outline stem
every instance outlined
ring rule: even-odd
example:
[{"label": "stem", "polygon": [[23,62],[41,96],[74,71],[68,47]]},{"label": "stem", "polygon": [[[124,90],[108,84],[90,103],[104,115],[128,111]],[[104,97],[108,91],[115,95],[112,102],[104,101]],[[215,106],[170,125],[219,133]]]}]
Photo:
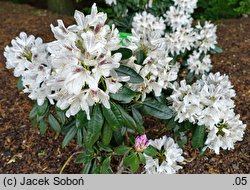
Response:
[{"label": "stem", "polygon": [[83,151],[79,151],[74,153],[66,160],[66,161],[60,171],[59,174],[62,174],[64,170],[73,157],[78,154],[83,153]]},{"label": "stem", "polygon": [[123,163],[126,155],[124,155],[120,163],[117,168],[117,173],[115,174],[122,174],[123,170],[124,170]]}]

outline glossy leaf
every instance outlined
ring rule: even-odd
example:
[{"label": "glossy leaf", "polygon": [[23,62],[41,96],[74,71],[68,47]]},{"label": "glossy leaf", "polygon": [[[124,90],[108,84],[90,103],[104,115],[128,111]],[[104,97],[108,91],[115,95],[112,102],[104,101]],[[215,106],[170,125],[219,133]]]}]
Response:
[{"label": "glossy leaf", "polygon": [[118,75],[121,76],[130,76],[130,80],[128,81],[131,83],[140,83],[144,82],[144,80],[136,71],[131,68],[124,65],[120,65],[120,67],[116,69],[115,69]]},{"label": "glossy leaf", "polygon": [[111,94],[113,93],[109,94],[112,99],[126,103],[127,103],[131,102],[133,98],[137,95],[137,93],[130,89],[125,86],[121,88],[117,93],[113,94]]},{"label": "glossy leaf", "polygon": [[141,107],[145,115],[150,115],[159,119],[170,119],[172,117],[173,113],[171,109],[166,105],[162,104],[156,100],[152,99],[147,99],[149,100],[144,101]]},{"label": "glossy leaf", "polygon": [[62,143],[62,147],[64,147],[68,145],[70,141],[74,138],[76,134],[78,129],[76,127],[72,127],[68,132],[64,138],[64,139]]},{"label": "glossy leaf", "polygon": [[120,48],[120,49],[113,51],[112,50],[112,54],[119,53],[123,54],[122,55],[122,60],[125,60],[130,58],[133,54],[131,49],[125,48]]},{"label": "glossy leaf", "polygon": [[194,148],[198,148],[202,147],[204,143],[205,133],[205,126],[196,126],[192,137],[192,145]]},{"label": "glossy leaf", "polygon": [[52,114],[49,114],[48,119],[50,125],[53,130],[58,134],[61,132],[61,127],[59,123]]}]

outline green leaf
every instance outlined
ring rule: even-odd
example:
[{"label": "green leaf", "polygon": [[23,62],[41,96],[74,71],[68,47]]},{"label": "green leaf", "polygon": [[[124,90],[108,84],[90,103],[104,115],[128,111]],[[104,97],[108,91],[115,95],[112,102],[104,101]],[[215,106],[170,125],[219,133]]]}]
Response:
[{"label": "green leaf", "polygon": [[81,146],[83,145],[83,129],[79,128],[78,127],[77,134],[77,144]]},{"label": "green leaf", "polygon": [[130,167],[130,169],[134,172],[136,172],[137,171],[139,167],[140,161],[136,153],[133,153],[131,154],[124,159],[124,165]]},{"label": "green leaf", "polygon": [[211,49],[211,53],[222,53],[223,51],[223,49],[216,45],[215,44],[215,48]]},{"label": "green leaf", "polygon": [[39,105],[35,104],[34,105],[32,109],[29,114],[30,119],[31,118],[35,118],[38,114],[38,108],[37,110],[38,106]]},{"label": "green leaf", "polygon": [[49,114],[48,119],[50,125],[54,131],[58,134],[61,132],[61,127],[57,120],[55,118],[52,114]]},{"label": "green leaf", "polygon": [[143,102],[141,107],[145,115],[150,115],[159,119],[170,119],[173,115],[172,110],[166,105],[162,104],[156,100],[152,99],[147,99],[147,100]]},{"label": "green leaf", "polygon": [[146,160],[144,155],[140,152],[141,153],[138,153],[140,161],[141,164],[145,165],[146,164]]},{"label": "green leaf", "polygon": [[116,53],[121,53],[122,55],[121,61],[122,60],[129,59],[133,54],[131,49],[125,48],[120,48],[120,49],[113,51],[112,50],[112,55],[114,55]]},{"label": "green leaf", "polygon": [[110,127],[106,122],[103,127],[102,132],[101,139],[104,145],[106,145],[110,144],[110,142],[112,138],[113,132],[111,127]]},{"label": "green leaf", "polygon": [[88,163],[84,164],[84,167],[82,171],[83,174],[88,174],[92,166],[92,163],[90,162],[86,162]]},{"label": "green leaf", "polygon": [[178,124],[174,119],[174,118],[169,119],[171,120],[166,120],[164,121],[166,130],[170,130],[169,131],[177,127],[178,125]]},{"label": "green leaf", "polygon": [[132,148],[125,145],[121,145],[119,146],[114,149],[114,153],[117,155],[124,155],[130,152],[131,149],[132,151]]},{"label": "green leaf", "polygon": [[198,126],[198,124],[195,128],[192,138],[192,145],[194,148],[198,148],[202,147],[204,143],[205,131],[205,126]]},{"label": "green leaf", "polygon": [[139,50],[136,54],[136,58],[137,62],[136,63],[140,65],[142,65],[147,56],[146,55],[144,51],[143,50]]},{"label": "green leaf", "polygon": [[144,82],[144,80],[136,71],[131,68],[124,65],[120,65],[120,67],[114,70],[117,72],[118,76],[130,76],[130,78],[129,82],[132,83],[140,83]]},{"label": "green leaf", "polygon": [[121,127],[121,126],[120,122],[122,121],[122,117],[119,112],[119,110],[117,110],[111,103],[111,109],[108,109],[103,106],[102,107],[102,111],[105,118],[105,119],[110,127],[115,131]]},{"label": "green leaf", "polygon": [[100,107],[100,105],[95,105],[92,112],[91,116],[91,120],[89,120],[87,125],[86,130],[85,145],[89,148],[93,146],[94,144],[98,139],[101,134],[102,127],[104,122],[104,120]]},{"label": "green leaf", "polygon": [[128,36],[132,36],[132,34],[131,33],[119,32],[120,38],[125,39],[127,39]]},{"label": "green leaf", "polygon": [[144,134],[145,132],[145,130],[143,124],[143,118],[141,114],[138,110],[133,107],[132,108],[132,115],[137,125],[138,131],[140,134]]},{"label": "green leaf", "polygon": [[157,149],[152,146],[150,144],[144,151],[145,154],[149,156],[154,157],[157,155],[158,151],[156,150]]},{"label": "green leaf", "polygon": [[98,142],[97,143],[98,147],[99,145],[100,150],[102,150],[106,152],[112,152],[113,150],[107,145],[102,144],[104,143]]},{"label": "green leaf", "polygon": [[18,91],[22,91],[23,90],[23,86],[22,77],[19,77],[17,85]]},{"label": "green leaf", "polygon": [[133,118],[119,105],[117,103],[115,106],[119,109],[120,113],[121,114],[123,119],[123,123],[124,127],[127,127],[135,130],[139,132],[140,130]]},{"label": "green leaf", "polygon": [[93,156],[90,154],[80,153],[82,154],[79,154],[76,158],[74,162],[78,164],[82,164],[80,163],[85,164],[86,164],[92,161],[93,160]]},{"label": "green leaf", "polygon": [[109,156],[109,157],[105,159],[102,163],[100,170],[100,173],[103,174],[108,174],[112,173],[112,171],[110,165],[111,160],[111,156]]},{"label": "green leaf", "polygon": [[184,148],[183,147],[187,142],[188,141],[187,136],[181,136],[183,137],[179,137],[181,138],[177,140],[177,144],[178,144],[180,148]]},{"label": "green leaf", "polygon": [[61,124],[65,124],[66,120],[66,116],[64,111],[57,107],[56,108],[56,113],[57,117],[59,120]]},{"label": "green leaf", "polygon": [[85,112],[86,111],[80,111],[76,116],[76,127],[78,128],[82,128],[86,126],[88,121],[87,116]]},{"label": "green leaf", "polygon": [[62,141],[62,146],[63,148],[68,145],[70,141],[74,138],[76,134],[78,129],[76,127],[72,127],[68,132],[64,138],[63,143]]},{"label": "green leaf", "polygon": [[132,100],[137,94],[136,92],[130,89],[125,86],[121,88],[120,89],[117,93],[113,94],[111,93],[109,94],[112,99],[123,102],[124,103],[128,103],[132,101]]},{"label": "green leaf", "polygon": [[43,105],[37,107],[37,111],[38,115],[43,116],[48,110],[48,100],[46,99],[43,104]]},{"label": "green leaf", "polygon": [[119,130],[113,132],[113,136],[115,140],[115,141],[118,145],[123,143],[124,138],[122,134],[121,129],[117,129]]},{"label": "green leaf", "polygon": [[41,134],[44,135],[45,134],[47,129],[47,125],[45,119],[44,118],[40,120],[39,125],[39,129]]}]

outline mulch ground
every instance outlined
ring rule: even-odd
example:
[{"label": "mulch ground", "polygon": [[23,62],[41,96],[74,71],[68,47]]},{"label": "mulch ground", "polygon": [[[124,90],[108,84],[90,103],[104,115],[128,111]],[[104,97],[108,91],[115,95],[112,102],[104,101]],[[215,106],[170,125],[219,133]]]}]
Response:
[{"label": "mulch ground", "polygon": [[[13,76],[12,71],[5,69],[5,59],[3,55],[4,47],[15,37],[22,31],[38,36],[47,41],[54,40],[49,25],[56,22],[57,18],[63,18],[66,25],[72,23],[73,19],[69,17],[56,15],[44,10],[40,10],[26,5],[18,5],[7,2],[0,2],[0,173],[58,173],[69,156],[79,149],[73,142],[66,148],[61,148],[62,136],[55,140],[55,134],[52,132],[47,132],[43,137],[39,134],[38,129],[32,127],[28,114],[32,106],[32,102],[28,99],[26,94],[23,94],[17,91],[17,79]],[[236,143],[234,151],[221,151],[221,155],[216,155],[210,151],[205,157],[199,157],[197,152],[190,149],[188,145],[185,148],[185,157],[191,162],[186,162],[183,169],[179,173],[250,173],[250,150],[249,146],[250,140],[250,131],[249,127],[250,121],[250,50],[250,18],[243,18],[232,20],[225,20],[218,22],[218,40],[219,44],[225,51],[221,54],[213,56],[214,72],[221,72],[229,75],[237,93],[235,100],[236,104],[236,112],[241,115],[241,119],[248,125],[243,141]],[[80,173],[81,167],[72,162],[65,168],[64,173]],[[159,123],[151,120],[149,117],[146,121],[146,125],[152,125],[156,128]]]}]

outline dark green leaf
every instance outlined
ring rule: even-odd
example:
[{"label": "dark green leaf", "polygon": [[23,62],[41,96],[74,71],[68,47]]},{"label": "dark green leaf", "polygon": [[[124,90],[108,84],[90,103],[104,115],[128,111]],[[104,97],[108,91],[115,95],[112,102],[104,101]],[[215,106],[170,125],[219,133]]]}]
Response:
[{"label": "dark green leaf", "polygon": [[98,142],[97,145],[99,146],[100,150],[102,150],[106,152],[112,152],[113,150],[107,145],[102,144],[104,143]]},{"label": "dark green leaf", "polygon": [[144,51],[143,50],[139,50],[136,54],[136,56],[137,64],[142,65],[147,56],[146,55]]},{"label": "dark green leaf", "polygon": [[45,134],[47,129],[47,125],[45,119],[44,118],[40,120],[39,127],[40,132],[43,136]]},{"label": "dark green leaf", "polygon": [[158,152],[156,149],[155,147],[154,149],[154,147],[150,145],[150,146],[147,147],[144,151],[145,154],[152,157],[156,156]]},{"label": "dark green leaf", "polygon": [[89,120],[87,125],[86,130],[85,145],[88,147],[92,147],[94,144],[98,139],[101,134],[102,127],[104,122],[104,120],[101,109],[100,110],[100,105],[95,105],[93,109],[93,111],[91,115],[91,120]]},{"label": "dark green leaf", "polygon": [[65,124],[66,120],[66,116],[64,111],[56,107],[56,114],[61,124]]},{"label": "dark green leaf", "polygon": [[105,123],[103,127],[102,132],[101,138],[104,145],[109,145],[112,138],[113,132],[111,127],[106,123]]},{"label": "dark green leaf", "polygon": [[85,164],[84,163],[84,167],[82,171],[83,174],[88,174],[92,166],[92,164],[93,163],[89,162]]},{"label": "dark green leaf", "polygon": [[114,153],[117,155],[124,155],[128,153],[129,153],[129,152],[132,148],[125,145],[121,145],[119,146],[114,149]]},{"label": "dark green leaf", "polygon": [[93,160],[93,156],[90,154],[88,154],[82,153],[78,155],[75,160],[75,163],[80,164],[80,163],[85,164],[86,164],[92,161]]},{"label": "dark green leaf", "polygon": [[109,94],[112,99],[123,102],[123,103],[127,103],[131,102],[133,98],[138,94],[125,86],[121,88],[120,89],[117,93],[113,94],[111,93]]},{"label": "dark green leaf", "polygon": [[120,65],[120,67],[116,69],[115,69],[118,75],[121,76],[130,76],[130,78],[129,82],[132,83],[142,83],[144,80],[136,71],[131,68],[124,65]]},{"label": "dark green leaf", "polygon": [[43,104],[43,105],[37,107],[37,113],[41,116],[43,116],[48,110],[48,100],[45,100]]},{"label": "dark green leaf", "polygon": [[159,119],[170,119],[173,115],[173,113],[171,109],[166,105],[162,104],[156,100],[152,99],[148,99],[142,103],[142,109],[145,115],[150,115]]},{"label": "dark green leaf", "polygon": [[119,105],[117,103],[115,106],[119,109],[120,113],[121,114],[123,119],[123,123],[124,127],[127,127],[135,130],[139,132],[140,130],[133,118]]},{"label": "dark green leaf", "polygon": [[62,143],[62,147],[64,147],[68,145],[70,141],[74,138],[76,134],[78,129],[76,127],[72,127],[68,132],[64,138],[64,139]]},{"label": "dark green leaf", "polygon": [[49,114],[48,119],[50,125],[54,131],[58,134],[61,132],[61,127],[57,120],[55,118],[52,114]]},{"label": "dark green leaf", "polygon": [[76,127],[78,128],[82,128],[86,126],[88,121],[87,119],[87,115],[86,115],[85,111],[80,111],[76,116]]},{"label": "dark green leaf", "polygon": [[192,145],[194,148],[198,148],[202,147],[204,143],[205,131],[205,126],[196,126],[192,137]]},{"label": "dark green leaf", "polygon": [[111,109],[108,109],[103,106],[102,107],[103,114],[109,126],[115,131],[121,127],[120,121],[121,123],[122,119],[122,115],[121,117],[119,110],[117,110],[111,103]]},{"label": "dark green leaf", "polygon": [[125,48],[120,48],[120,49],[113,51],[112,50],[112,55],[116,53],[121,53],[122,55],[122,60],[129,59],[133,54],[131,49]]},{"label": "dark green leaf", "polygon": [[138,132],[141,134],[144,134],[145,132],[145,130],[143,124],[143,118],[139,111],[135,108],[133,106],[132,111],[132,115],[136,123],[139,130]]},{"label": "dark green leaf", "polygon": [[115,140],[118,145],[121,144],[122,144],[124,138],[123,137],[122,132],[121,134],[121,129],[117,129],[119,130],[113,132],[113,136]]},{"label": "dark green leaf", "polygon": [[140,163],[144,165],[145,165],[146,161],[145,157],[141,152],[137,155],[139,155]]},{"label": "dark green leaf", "polygon": [[81,146],[83,145],[83,131],[82,133],[83,129],[79,128],[78,127],[77,134],[77,144]]},{"label": "dark green leaf", "polygon": [[133,153],[131,154],[124,159],[124,164],[125,166],[129,166],[132,171],[135,172],[138,170],[140,161],[136,153]]},{"label": "dark green leaf", "polygon": [[37,104],[35,104],[29,114],[30,119],[31,118],[35,118],[38,114],[38,111],[37,106],[38,108]]},{"label": "dark green leaf", "polygon": [[101,166],[100,171],[101,174],[108,174],[112,173],[111,166],[110,168],[111,157],[110,156],[104,160]]},{"label": "dark green leaf", "polygon": [[180,148],[184,148],[183,147],[187,142],[188,141],[187,136],[181,136],[181,138],[177,140],[177,144],[178,144]]},{"label": "dark green leaf", "polygon": [[169,131],[177,127],[178,125],[178,124],[174,119],[173,117],[172,119],[168,120],[166,120],[164,121],[166,130],[170,130]]}]

